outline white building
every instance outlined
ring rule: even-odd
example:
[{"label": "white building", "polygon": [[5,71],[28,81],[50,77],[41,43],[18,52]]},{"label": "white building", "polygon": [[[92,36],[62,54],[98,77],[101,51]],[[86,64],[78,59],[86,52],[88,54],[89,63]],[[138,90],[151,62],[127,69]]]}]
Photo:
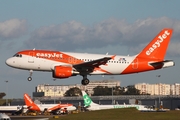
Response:
[{"label": "white building", "polygon": [[135,84],[135,88],[140,90],[140,93],[143,94],[158,95],[179,95],[180,93],[180,85],[176,83],[176,84],[173,85],[160,83],[155,84],[141,83],[137,83],[139,84]]},{"label": "white building", "polygon": [[171,92],[170,90],[171,95],[180,95],[180,84],[179,83],[175,83],[171,85]]},{"label": "white building", "polygon": [[[84,86],[79,84],[73,85],[52,85],[46,84],[38,85],[36,88],[36,92],[44,92],[44,96],[49,97],[47,96],[54,97],[58,97],[63,96],[65,92],[71,88],[76,87],[77,87],[82,90],[88,91],[89,95],[92,95],[94,93],[93,89],[98,86],[102,86],[104,87],[106,86],[110,88],[118,86],[120,86],[120,81],[110,80],[104,80],[102,81],[91,81],[88,85]],[[141,95],[142,94],[159,95],[180,95],[180,85],[179,83],[171,84],[167,84],[159,83],[155,84],[143,83],[137,83],[139,84],[135,84],[135,88],[140,90]]]},{"label": "white building", "polygon": [[90,82],[88,85],[84,86],[79,84],[73,85],[56,85],[42,84],[37,86],[36,88],[36,92],[44,92],[44,96],[49,97],[47,96],[56,97],[64,96],[64,93],[71,88],[76,87],[77,87],[82,90],[87,90],[90,95],[93,94],[93,88],[97,87],[98,86],[104,86],[104,87],[106,86],[111,88],[113,87],[120,86],[120,81],[108,80],[105,80],[101,81],[90,81]]},{"label": "white building", "polygon": [[36,92],[44,92],[44,96],[49,97],[47,96],[55,97],[64,96],[64,93],[71,88],[76,87],[80,88],[79,87],[81,86],[77,85],[54,85],[44,84],[40,84],[42,85],[38,85],[36,88]]},{"label": "white building", "polygon": [[93,88],[98,87],[96,86],[101,86],[110,88],[118,86],[120,86],[120,81],[116,80],[118,81],[112,80],[105,80],[101,81],[91,81],[88,85],[84,86],[84,90],[87,90],[89,95],[92,95],[94,93]]}]

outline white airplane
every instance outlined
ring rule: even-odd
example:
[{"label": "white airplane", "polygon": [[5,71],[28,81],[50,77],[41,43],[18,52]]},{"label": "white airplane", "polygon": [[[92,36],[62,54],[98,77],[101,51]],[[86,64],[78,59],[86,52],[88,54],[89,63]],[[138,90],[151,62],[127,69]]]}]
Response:
[{"label": "white airplane", "polygon": [[45,71],[52,72],[52,76],[55,78],[67,78],[72,76],[81,75],[84,79],[80,82],[84,85],[90,84],[88,79],[86,75],[118,75],[136,73],[154,70],[174,66],[175,63],[171,60],[164,60],[165,54],[172,35],[173,29],[165,28],[138,54],[133,56],[108,55],[98,54],[76,53],[45,50],[25,50],[18,52],[12,57],[6,60],[6,64],[11,67],[30,71],[30,75],[27,80],[32,81],[32,71]]},{"label": "white airplane", "polygon": [[71,111],[76,110],[76,107],[71,104],[35,104],[32,100],[29,95],[25,93],[24,96],[25,103],[27,106],[29,110],[37,111],[42,112],[47,112],[45,111],[50,112],[56,114],[62,114],[60,113],[64,110]]},{"label": "white airplane", "polygon": [[28,110],[26,105],[22,105],[24,106],[0,106],[0,113],[11,113],[13,115],[18,115],[22,113],[24,113]]},{"label": "white airplane", "polygon": [[0,120],[11,120],[11,119],[7,114],[1,113],[0,114]]},{"label": "white airplane", "polygon": [[110,109],[123,108],[136,108],[138,110],[142,111],[146,111],[150,110],[150,109],[143,105],[131,104],[124,104],[110,105],[101,105],[94,103],[91,99],[84,90],[83,92],[82,90],[82,92],[84,103],[85,106],[83,107],[87,107],[85,108],[91,111],[98,110]]}]

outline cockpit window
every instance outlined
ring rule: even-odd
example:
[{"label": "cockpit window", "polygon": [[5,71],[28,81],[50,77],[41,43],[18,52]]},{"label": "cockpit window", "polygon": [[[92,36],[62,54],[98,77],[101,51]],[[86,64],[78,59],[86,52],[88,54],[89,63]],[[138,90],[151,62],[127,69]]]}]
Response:
[{"label": "cockpit window", "polygon": [[22,57],[22,55],[20,54],[16,54],[12,57]]}]

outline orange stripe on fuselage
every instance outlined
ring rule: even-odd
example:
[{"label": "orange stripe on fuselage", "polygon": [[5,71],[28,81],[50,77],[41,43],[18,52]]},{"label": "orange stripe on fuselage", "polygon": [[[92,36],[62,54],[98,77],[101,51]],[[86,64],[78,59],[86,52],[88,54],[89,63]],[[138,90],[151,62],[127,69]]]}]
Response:
[{"label": "orange stripe on fuselage", "polygon": [[53,107],[48,109],[48,111],[53,111],[54,110],[61,109],[63,107],[74,106],[71,104],[59,104]]},{"label": "orange stripe on fuselage", "polygon": [[52,111],[55,110],[60,109],[60,105],[59,104],[55,106],[53,106],[53,107],[48,109],[48,111]]},{"label": "orange stripe on fuselage", "polygon": [[154,62],[159,62],[157,61],[156,61],[148,59],[138,58],[136,57],[133,61],[121,74],[127,74],[136,73],[148,71],[162,68],[162,65],[158,66],[157,65],[155,69],[153,66],[149,65],[149,63]]},{"label": "orange stripe on fuselage", "polygon": [[27,55],[38,58],[41,58],[54,61],[59,62],[67,63],[68,64],[73,64],[71,65],[76,64],[82,63],[84,62],[74,57],[69,55],[62,52],[56,51],[36,50],[25,50],[23,51],[18,52],[18,54],[22,54]]}]

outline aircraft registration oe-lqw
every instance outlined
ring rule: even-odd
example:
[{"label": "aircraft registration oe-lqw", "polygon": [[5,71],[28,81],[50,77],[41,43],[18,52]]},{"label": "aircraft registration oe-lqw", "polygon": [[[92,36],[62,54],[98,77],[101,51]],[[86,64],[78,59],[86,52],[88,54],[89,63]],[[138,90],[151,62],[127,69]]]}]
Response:
[{"label": "aircraft registration oe-lqw", "polygon": [[30,75],[27,80],[32,81],[32,71],[47,71],[52,72],[52,76],[55,78],[68,78],[72,76],[81,75],[83,78],[81,82],[83,86],[89,84],[89,79],[88,81],[87,75],[118,75],[136,73],[148,71],[155,70],[172,66],[175,64],[172,60],[164,60],[165,54],[172,35],[173,29],[165,28],[138,54],[133,56],[126,56],[102,54],[95,54],[79,53],[65,52],[45,50],[35,50],[37,49],[29,50],[25,50],[18,52],[12,57],[6,60],[6,65],[16,68],[30,71]]},{"label": "aircraft registration oe-lqw", "polygon": [[27,106],[29,110],[31,110],[40,112],[44,113],[42,112],[49,112],[55,114],[61,114],[61,110],[62,112],[65,108],[67,111],[71,111],[76,110],[76,107],[71,104],[35,104],[32,100],[29,95],[25,93],[24,96],[25,103]]},{"label": "aircraft registration oe-lqw", "polygon": [[82,93],[85,107],[84,105],[84,107],[90,111],[99,110],[109,109],[124,108],[136,108],[137,110],[144,111],[150,111],[150,109],[143,105],[131,104],[123,104],[109,105],[101,105],[94,103],[91,99],[84,90],[83,92],[82,90]]}]

